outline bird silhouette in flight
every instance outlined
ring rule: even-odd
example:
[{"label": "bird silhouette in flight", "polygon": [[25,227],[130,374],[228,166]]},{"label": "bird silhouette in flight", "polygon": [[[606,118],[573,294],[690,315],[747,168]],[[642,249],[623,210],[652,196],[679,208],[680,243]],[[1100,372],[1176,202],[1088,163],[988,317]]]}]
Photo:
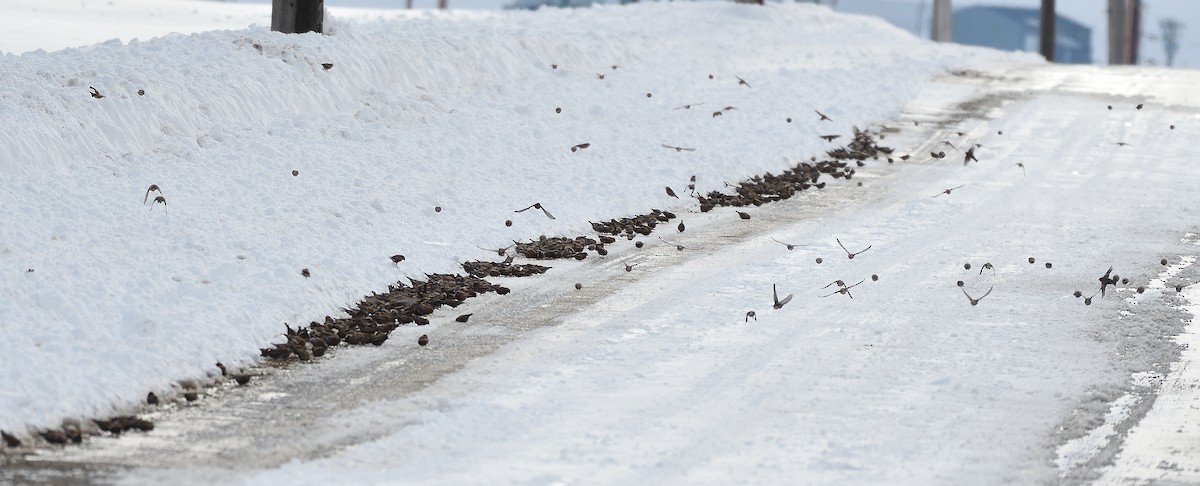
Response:
[{"label": "bird silhouette in flight", "polygon": [[951,188],[946,189],[939,193],[932,196],[930,196],[935,198],[938,197],[942,195],[950,195],[954,189],[955,190],[956,190],[961,188],[965,186],[965,184],[959,186]]},{"label": "bird silhouette in flight", "polygon": [[826,115],[821,112],[817,110],[813,110],[821,117],[818,121],[828,121],[832,122],[833,120]]},{"label": "bird silhouette in flight", "polygon": [[673,149],[678,152],[683,151],[694,151],[697,149],[693,148],[681,147],[677,146],[673,146],[665,144],[660,144],[664,148]]},{"label": "bird silhouette in flight", "polygon": [[778,296],[777,290],[775,284],[773,284],[773,297],[774,303],[773,305],[774,309],[780,309],[789,302],[793,298],[793,294],[788,294],[784,299],[780,300]]},{"label": "bird silhouette in flight", "polygon": [[989,287],[988,291],[978,298],[974,298],[969,295],[964,288],[959,288],[967,297],[969,299],[972,306],[976,306],[982,299],[986,297],[990,294],[994,287]]},{"label": "bird silhouette in flight", "polygon": [[550,219],[557,219],[548,211],[542,207],[541,203],[535,203],[523,209],[514,211],[514,212],[519,213],[523,212],[532,208],[541,209],[545,215]]},{"label": "bird silhouette in flight", "polygon": [[865,252],[871,248],[871,245],[870,245],[864,249],[857,252],[850,252],[840,241],[840,239],[834,238],[842,249],[848,253],[848,259],[853,259],[857,255]]}]

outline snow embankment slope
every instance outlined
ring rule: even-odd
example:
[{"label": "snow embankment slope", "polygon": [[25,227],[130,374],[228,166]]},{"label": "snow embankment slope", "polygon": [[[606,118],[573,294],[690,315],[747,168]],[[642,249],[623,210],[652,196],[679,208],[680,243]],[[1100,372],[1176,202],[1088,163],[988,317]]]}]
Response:
[{"label": "snow embankment slope", "polygon": [[[806,6],[751,7],[725,4],[658,4],[619,8],[464,16],[430,16],[384,23],[333,23],[332,35],[282,35],[254,28],[5,57],[6,74],[0,81],[0,235],[1,355],[0,430],[50,425],[67,416],[104,414],[182,379],[215,370],[214,363],[245,365],[288,324],[317,320],[405,276],[458,270],[457,264],[514,239],[588,232],[588,222],[655,208],[686,210],[692,203],[665,198],[663,185],[683,186],[695,174],[701,190],[721,189],[724,181],[781,169],[828,147],[816,135],[843,134],[894,115],[931,75],[975,63],[1030,61],[996,52],[928,44],[877,21]],[[152,183],[160,188],[167,205],[138,201]],[[512,210],[541,201],[558,219]],[[697,147],[693,153],[664,150],[662,143]],[[387,257],[395,253],[408,256],[398,268]],[[818,124],[814,108],[836,120]],[[717,119],[710,113],[727,106],[737,107]],[[586,141],[591,147],[573,154],[568,148]]]}]

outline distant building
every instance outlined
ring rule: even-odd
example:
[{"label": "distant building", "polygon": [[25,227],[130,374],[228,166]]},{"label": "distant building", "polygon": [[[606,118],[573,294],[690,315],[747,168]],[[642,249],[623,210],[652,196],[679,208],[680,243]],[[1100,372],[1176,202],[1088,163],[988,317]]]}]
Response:
[{"label": "distant building", "polygon": [[[952,41],[956,43],[989,47],[1001,50],[1039,52],[1039,9],[1033,8],[969,6],[954,10],[952,24]],[[1061,63],[1089,64],[1093,62],[1091,44],[1091,29],[1059,14],[1056,18],[1055,33],[1055,61]]]}]

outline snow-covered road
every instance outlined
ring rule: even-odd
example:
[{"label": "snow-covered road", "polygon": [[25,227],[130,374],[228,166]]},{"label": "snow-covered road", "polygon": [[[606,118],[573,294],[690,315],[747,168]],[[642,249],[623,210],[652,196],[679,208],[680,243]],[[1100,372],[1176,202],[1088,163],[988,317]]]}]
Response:
[{"label": "snow-covered road", "polygon": [[[946,77],[925,89],[885,141],[913,159],[892,166],[875,164],[855,175],[864,187],[843,184],[749,211],[754,219],[743,222],[729,209],[683,216],[689,231],[664,237],[689,249],[651,243],[641,251],[622,244],[605,260],[560,264],[547,276],[511,283],[514,298],[485,297],[453,312],[475,312],[470,326],[443,325],[431,333],[436,365],[425,355],[398,357],[381,350],[350,350],[320,366],[292,368],[263,389],[232,390],[210,407],[165,413],[147,437],[95,441],[85,447],[40,455],[34,462],[142,465],[129,477],[141,483],[178,478],[263,483],[591,483],[1023,484],[1092,479],[1123,442],[1115,435],[1062,461],[1059,447],[1099,426],[1111,402],[1128,391],[1133,372],[1165,373],[1180,352],[1172,337],[1184,328],[1174,284],[1194,282],[1197,272],[1180,261],[1197,254],[1194,191],[1200,167],[1188,163],[1190,134],[1200,131],[1200,101],[1186,90],[1200,75],[1184,71],[1041,67]],[[1085,304],[1101,276],[1110,265],[1131,283]],[[306,401],[282,396],[338,375],[327,400]],[[1159,276],[1163,257],[1179,269],[1165,283],[1138,294],[1133,289]],[[834,279],[863,283],[846,296],[820,297]],[[796,296],[782,309],[771,309],[771,285]],[[961,151],[973,142],[980,162],[963,166]],[[834,239],[869,251],[849,260]],[[1118,430],[1128,429],[1148,408],[1136,407]],[[1127,467],[1105,480],[1115,482],[1138,475]],[[994,289],[974,307],[956,284],[975,297]],[[806,245],[790,251],[770,239]],[[1182,440],[1195,445],[1200,436],[1189,429]],[[929,151],[946,151],[945,160],[930,159]],[[281,441],[264,423],[283,429]],[[395,341],[414,339],[401,329]]]}]

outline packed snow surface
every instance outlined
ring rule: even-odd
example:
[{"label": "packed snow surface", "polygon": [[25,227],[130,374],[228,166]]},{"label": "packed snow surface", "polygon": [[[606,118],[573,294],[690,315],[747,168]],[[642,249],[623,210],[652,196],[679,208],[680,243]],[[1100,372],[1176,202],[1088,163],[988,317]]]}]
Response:
[{"label": "packed snow surface", "polygon": [[[265,6],[113,0],[94,23],[55,5],[18,10],[23,19],[72,19],[63,35],[0,38],[0,50],[51,49],[99,39],[145,37],[198,26],[239,29],[2,56],[0,108],[0,430],[28,433],[72,417],[100,417],[215,370],[214,364],[249,365],[284,327],[321,319],[400,279],[447,271],[515,240],[591,233],[590,222],[666,208],[682,216],[697,244],[686,263],[656,266],[652,252],[676,251],[652,238],[640,257],[627,244],[602,261],[564,262],[544,277],[512,284],[569,287],[573,278],[630,260],[646,274],[405,399],[364,404],[331,417],[343,436],[377,437],[320,461],[299,461],[243,479],[251,482],[599,482],[1028,483],[1084,479],[1115,454],[1115,440],[1143,411],[1140,395],[1179,353],[1170,337],[1183,326],[1175,284],[1194,282],[1195,216],[1189,136],[1200,128],[1196,75],[1171,71],[1044,67],[1031,57],[926,43],[877,21],[805,5],[657,4],[534,12],[426,14],[333,13],[329,35],[280,35],[257,26]],[[712,244],[737,220],[727,209],[700,215],[695,200],[667,198],[664,185],[681,194],[693,174],[701,193],[819,156],[861,127],[892,126],[884,143],[914,157],[895,166],[874,160],[854,178],[750,214],[790,221],[768,231],[778,240],[807,245],[790,251],[767,237]],[[1107,265],[1135,282],[1151,282],[1143,295],[1126,288],[1084,303]],[[866,281],[849,297],[820,287],[835,280]],[[410,341],[390,341],[374,352],[415,352]],[[795,299],[771,310],[771,284]],[[836,240],[870,251],[848,260]],[[515,211],[538,201],[555,216]],[[981,162],[958,164],[972,143]]]},{"label": "packed snow surface", "polygon": [[[49,425],[71,416],[100,416],[225,363],[234,367],[252,362],[261,347],[278,339],[283,326],[318,320],[406,276],[459,271],[458,262],[488,256],[481,250],[540,235],[585,235],[591,221],[644,212],[653,206],[685,212],[696,203],[664,198],[663,186],[682,188],[693,174],[705,192],[761,172],[780,170],[829,147],[817,135],[842,134],[894,117],[927,79],[949,69],[975,64],[1029,60],[982,50],[928,44],[875,19],[838,15],[814,6],[749,6],[703,3],[463,16],[431,15],[385,22],[331,22],[330,35],[281,35],[262,27],[4,56],[5,74],[0,80],[0,203],[1,343],[0,430]],[[558,219],[534,212],[512,213],[537,201]],[[698,148],[693,153],[662,149],[664,143]],[[814,108],[837,120],[817,124]],[[395,253],[408,257],[398,266],[388,259]],[[574,153],[568,148],[583,142],[592,146]]]}]

